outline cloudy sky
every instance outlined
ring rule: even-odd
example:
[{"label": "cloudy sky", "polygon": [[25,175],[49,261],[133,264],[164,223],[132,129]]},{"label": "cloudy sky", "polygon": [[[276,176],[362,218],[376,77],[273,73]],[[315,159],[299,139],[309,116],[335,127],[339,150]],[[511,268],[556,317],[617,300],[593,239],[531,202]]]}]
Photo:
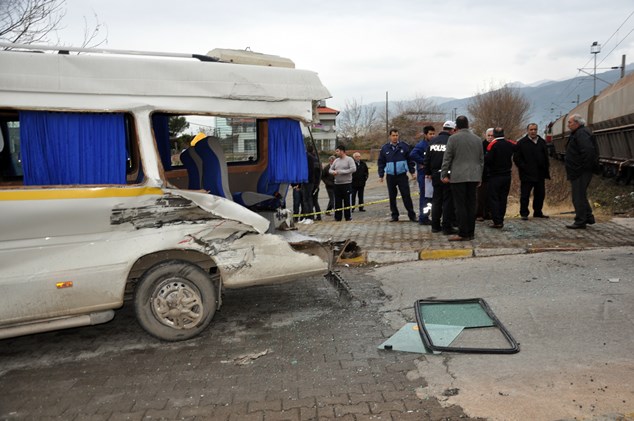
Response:
[{"label": "cloudy sky", "polygon": [[286,0],[252,1],[183,0],[178,2],[159,0],[66,0],[68,10],[60,37],[65,44],[81,44],[84,20],[94,26],[94,15],[107,26],[107,48],[188,53],[205,53],[214,48],[250,49],[254,51],[284,56],[292,59],[297,67],[316,71],[333,96],[327,105],[341,109],[351,98],[364,103],[383,101],[387,90],[390,100],[404,100],[419,96],[469,97],[494,85],[517,81],[529,84],[543,80],[560,80],[576,76],[580,67],[592,72],[593,63],[589,48],[594,40],[603,46],[598,58],[599,68],[620,65],[622,54],[626,54],[628,64],[634,61],[634,5],[633,0],[532,0],[441,0],[325,0],[310,2]]}]

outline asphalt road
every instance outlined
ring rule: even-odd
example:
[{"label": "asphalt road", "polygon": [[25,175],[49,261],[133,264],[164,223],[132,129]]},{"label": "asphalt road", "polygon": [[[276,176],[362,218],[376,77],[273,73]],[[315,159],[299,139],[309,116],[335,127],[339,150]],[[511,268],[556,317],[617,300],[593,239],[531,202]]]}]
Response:
[{"label": "asphalt road", "polygon": [[[122,309],[111,323],[0,341],[0,419],[116,420],[121,419],[299,420],[306,419],[379,419],[448,420],[474,417],[504,420],[550,420],[573,419],[616,420],[634,419],[634,278],[634,247],[597,250],[420,262],[375,267],[342,268],[342,274],[351,286],[354,298],[351,302],[341,299],[326,281],[318,278],[277,286],[231,291],[225,295],[225,304],[210,326],[199,338],[179,343],[164,343],[153,339],[138,327],[130,309]],[[416,298],[484,298],[521,345],[520,353],[512,355],[455,354],[425,355],[380,350],[376,347],[408,321],[414,321],[412,306]]]},{"label": "asphalt road", "polygon": [[[634,247],[625,247],[579,252],[565,252],[442,261],[416,262],[376,268],[368,274],[381,283],[387,296],[382,312],[395,329],[414,319],[413,300],[432,297],[446,299],[469,298],[484,298],[502,322],[520,344],[521,352],[511,355],[485,355],[446,353],[439,356],[421,356],[408,376],[412,378],[423,377],[429,385],[417,390],[419,397],[435,397],[447,404],[460,405],[469,416],[498,420],[634,419]],[[447,388],[457,391],[451,396],[443,396]]]}]

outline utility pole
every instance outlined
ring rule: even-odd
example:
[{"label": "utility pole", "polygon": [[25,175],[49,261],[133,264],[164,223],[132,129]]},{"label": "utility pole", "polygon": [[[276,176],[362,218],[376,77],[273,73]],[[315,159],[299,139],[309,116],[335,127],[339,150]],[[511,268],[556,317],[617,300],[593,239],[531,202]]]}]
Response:
[{"label": "utility pole", "polygon": [[621,68],[620,66],[621,71],[620,78],[624,78],[625,74],[625,70],[626,56],[625,54],[622,55],[622,59]]},{"label": "utility pole", "polygon": [[386,127],[386,136],[389,136],[389,123],[388,104],[388,91],[386,91],[385,113]]},{"label": "utility pole", "polygon": [[596,69],[597,65],[596,62],[597,58],[597,54],[601,51],[601,45],[596,41],[595,40],[591,46],[591,52],[594,56],[594,68],[593,79],[594,85],[593,92],[593,96],[596,96]]}]

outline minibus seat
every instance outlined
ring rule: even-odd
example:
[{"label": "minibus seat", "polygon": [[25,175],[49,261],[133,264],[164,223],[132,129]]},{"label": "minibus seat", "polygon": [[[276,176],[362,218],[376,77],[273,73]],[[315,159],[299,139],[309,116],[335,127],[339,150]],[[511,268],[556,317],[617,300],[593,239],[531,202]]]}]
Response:
[{"label": "minibus seat", "polygon": [[227,166],[224,152],[220,143],[214,138],[208,137],[197,142],[194,147],[195,151],[200,158],[202,163],[202,176],[201,178],[202,188],[214,195],[232,200],[232,196],[229,187]]},{"label": "minibus seat", "polygon": [[212,194],[233,200],[233,201],[246,207],[260,210],[267,209],[273,210],[278,208],[281,201],[277,198],[280,194],[269,194],[265,192],[238,192],[231,194],[228,183],[228,174],[226,160],[222,146],[216,138],[208,137],[197,142],[194,147],[195,152],[197,153],[202,162],[202,176],[201,180],[202,188],[208,191]]},{"label": "minibus seat", "polygon": [[268,171],[265,171],[258,180],[257,189],[258,193],[267,196],[269,198],[257,204],[257,208],[263,210],[274,210],[284,206],[285,199],[289,184],[287,183],[276,183],[270,182]]},{"label": "minibus seat", "polygon": [[182,152],[180,156],[180,160],[186,168],[188,175],[188,189],[193,190],[197,190],[201,189],[202,182],[203,166],[202,161],[200,157],[196,152],[194,147],[189,147]]}]

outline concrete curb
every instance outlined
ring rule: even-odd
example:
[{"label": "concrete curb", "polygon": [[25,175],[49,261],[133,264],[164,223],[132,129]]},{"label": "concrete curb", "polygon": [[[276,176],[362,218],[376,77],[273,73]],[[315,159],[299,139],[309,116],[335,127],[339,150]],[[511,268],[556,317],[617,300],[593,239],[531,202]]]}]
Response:
[{"label": "concrete curb", "polygon": [[417,251],[372,250],[364,252],[358,257],[351,259],[339,259],[337,263],[341,265],[359,265],[369,263],[382,264],[386,264],[426,260],[452,259],[461,258],[502,256],[507,255],[529,254],[547,252],[565,252],[586,250],[588,248],[578,247],[557,247],[555,248],[476,248],[454,249],[426,249]]}]

